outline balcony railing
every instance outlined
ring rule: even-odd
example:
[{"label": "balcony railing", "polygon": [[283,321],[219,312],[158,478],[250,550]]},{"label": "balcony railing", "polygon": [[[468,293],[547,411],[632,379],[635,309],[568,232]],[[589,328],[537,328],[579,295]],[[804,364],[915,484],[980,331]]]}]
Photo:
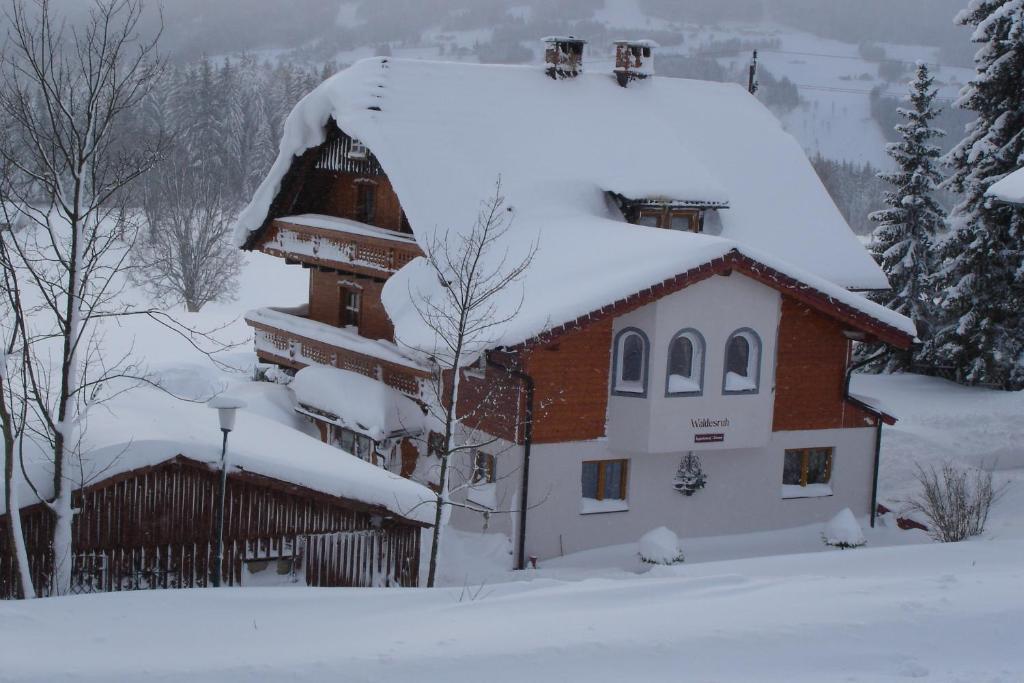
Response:
[{"label": "balcony railing", "polygon": [[353,332],[273,309],[264,308],[248,313],[245,320],[255,331],[255,347],[260,360],[296,369],[311,365],[323,365],[351,371],[376,379],[414,399],[420,399],[430,372],[427,368],[401,355],[393,345],[386,342],[366,339]]},{"label": "balcony railing", "polygon": [[294,220],[284,219],[274,220],[261,249],[265,253],[303,263],[386,278],[423,253],[411,236],[342,219],[319,217],[303,222],[295,222],[306,217],[294,217]]}]

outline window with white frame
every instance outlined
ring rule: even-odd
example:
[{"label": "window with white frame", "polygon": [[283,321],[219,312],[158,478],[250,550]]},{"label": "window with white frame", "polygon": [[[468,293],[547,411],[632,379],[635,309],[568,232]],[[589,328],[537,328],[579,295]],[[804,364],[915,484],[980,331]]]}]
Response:
[{"label": "window with white frame", "polygon": [[648,366],[649,344],[647,337],[643,332],[635,328],[627,328],[619,333],[615,340],[613,362],[613,393],[617,395],[642,397],[646,395]]},{"label": "window with white frame", "polygon": [[356,159],[366,159],[368,155],[368,150],[364,143],[357,139],[352,138],[349,150],[349,158]]},{"label": "window with white frame", "polygon": [[352,287],[341,286],[341,309],[340,322],[342,327],[351,326],[358,327],[360,322],[361,300],[361,294],[359,290]]},{"label": "window with white frame", "polygon": [[735,331],[729,338],[726,345],[723,384],[723,394],[736,394],[757,393],[759,386],[761,344],[759,336],[751,329],[746,328]]},{"label": "window with white frame", "polygon": [[704,357],[705,345],[703,337],[697,330],[687,329],[679,332],[673,337],[669,345],[667,365],[666,396],[700,395],[703,390]]}]

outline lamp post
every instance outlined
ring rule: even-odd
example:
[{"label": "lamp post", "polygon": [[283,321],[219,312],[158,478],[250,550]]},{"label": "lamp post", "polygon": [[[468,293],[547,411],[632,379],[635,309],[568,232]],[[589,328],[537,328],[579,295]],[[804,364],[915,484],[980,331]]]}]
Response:
[{"label": "lamp post", "polygon": [[219,587],[222,582],[222,578],[224,543],[224,518],[227,476],[227,463],[226,459],[228,435],[234,428],[237,410],[246,406],[245,402],[237,398],[222,395],[215,398],[208,403],[209,407],[217,409],[221,431],[223,435],[219,484],[216,500],[216,507],[215,528],[216,532],[215,557],[214,565],[211,574],[211,582],[214,587]]}]

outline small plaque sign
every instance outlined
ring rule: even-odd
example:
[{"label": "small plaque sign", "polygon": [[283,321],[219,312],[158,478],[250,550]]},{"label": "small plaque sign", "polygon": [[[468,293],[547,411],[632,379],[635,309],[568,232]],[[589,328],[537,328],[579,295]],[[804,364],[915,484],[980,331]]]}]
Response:
[{"label": "small plaque sign", "polygon": [[720,433],[711,433],[707,434],[695,434],[694,439],[694,443],[707,443],[724,442],[724,434]]}]

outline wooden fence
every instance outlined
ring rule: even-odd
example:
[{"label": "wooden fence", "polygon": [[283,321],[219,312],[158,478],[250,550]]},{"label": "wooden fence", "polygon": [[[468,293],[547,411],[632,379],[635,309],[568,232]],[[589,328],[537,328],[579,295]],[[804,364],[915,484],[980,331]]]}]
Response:
[{"label": "wooden fence", "polygon": [[[229,475],[225,511],[223,585],[244,585],[252,567],[273,562],[277,568],[285,567],[293,582],[314,586],[416,585],[418,578],[420,525],[366,504],[332,496],[246,472],[234,472]],[[218,473],[204,464],[180,456],[159,465],[122,474],[77,492],[73,501],[80,509],[73,525],[72,593],[162,588],[202,587],[208,585],[214,557],[214,510]],[[40,504],[21,511],[33,578],[39,594],[50,595],[53,558],[50,546],[52,515]],[[16,564],[8,546],[7,518],[0,515],[0,599],[14,596]]]}]

